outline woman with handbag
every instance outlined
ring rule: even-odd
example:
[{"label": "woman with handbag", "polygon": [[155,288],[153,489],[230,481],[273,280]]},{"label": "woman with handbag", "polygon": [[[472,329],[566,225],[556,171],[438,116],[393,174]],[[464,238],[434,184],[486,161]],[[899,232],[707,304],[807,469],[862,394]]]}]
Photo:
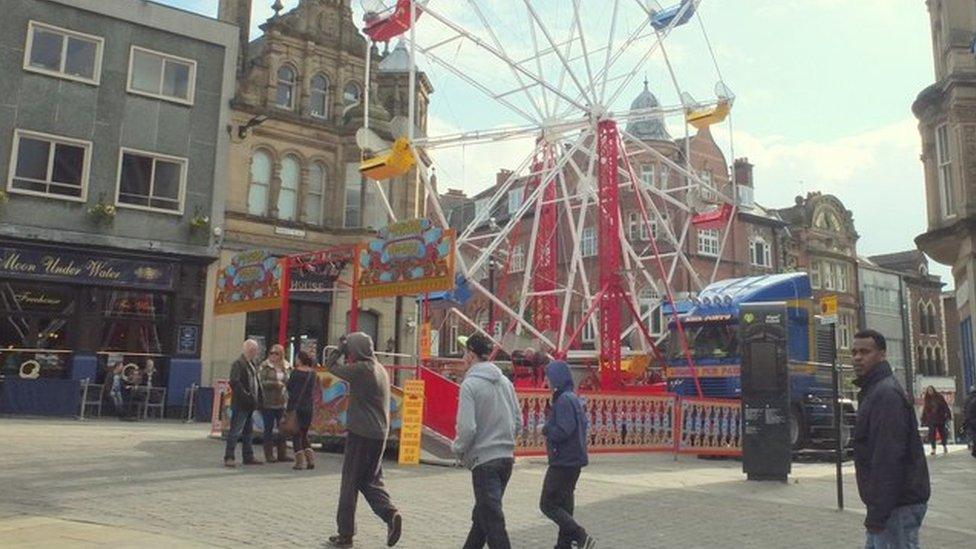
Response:
[{"label": "woman with handbag", "polygon": [[[282,345],[276,344],[271,347],[267,358],[259,367],[259,379],[262,385],[264,398],[262,404],[263,434],[262,438],[265,461],[269,463],[288,460],[286,438],[280,427],[287,399],[286,384],[290,366],[284,358],[284,349]],[[273,453],[277,448],[277,460]],[[278,433],[274,433],[277,425]]]},{"label": "woman with handbag", "polygon": [[316,374],[312,357],[306,351],[300,351],[297,356],[295,366],[288,381],[287,388],[289,396],[286,413],[280,427],[283,432],[293,436],[293,446],[295,457],[294,470],[314,469],[314,454],[308,439],[308,431],[311,423],[313,407],[313,390],[315,386]]}]

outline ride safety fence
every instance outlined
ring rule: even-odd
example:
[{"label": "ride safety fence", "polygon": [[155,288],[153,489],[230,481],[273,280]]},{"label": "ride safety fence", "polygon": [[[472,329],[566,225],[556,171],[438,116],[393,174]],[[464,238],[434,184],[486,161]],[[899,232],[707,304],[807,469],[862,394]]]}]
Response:
[{"label": "ride safety fence", "polygon": [[[647,395],[622,392],[600,392],[583,390],[581,394],[589,421],[589,451],[597,453],[632,452],[668,452],[676,454],[723,456],[741,456],[742,429],[740,400],[680,397],[676,395]],[[425,380],[425,399],[424,426],[445,437],[453,438],[455,434],[455,420],[460,386],[430,369],[420,368],[420,377]],[[522,456],[545,455],[545,438],[542,433],[551,402],[552,392],[546,389],[516,388],[521,411],[521,421],[516,440],[516,454]]]}]

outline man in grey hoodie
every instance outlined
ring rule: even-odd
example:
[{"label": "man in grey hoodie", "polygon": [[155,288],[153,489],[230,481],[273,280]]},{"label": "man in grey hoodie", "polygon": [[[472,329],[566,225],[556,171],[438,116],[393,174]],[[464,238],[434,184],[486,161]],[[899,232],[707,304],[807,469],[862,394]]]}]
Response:
[{"label": "man in grey hoodie", "polygon": [[513,385],[496,365],[488,361],[493,346],[487,338],[479,333],[466,338],[458,338],[465,348],[464,361],[467,371],[461,385],[456,434],[452,450],[471,471],[475,501],[472,517],[472,525],[463,549],[480,549],[487,543],[490,549],[507,549],[511,547],[505,524],[502,501],[507,484],[511,476],[514,460],[515,437],[521,417]]},{"label": "man in grey hoodie", "polygon": [[394,546],[401,536],[402,519],[385,488],[382,478],[382,462],[389,425],[390,382],[385,369],[374,357],[373,342],[368,334],[357,332],[340,339],[341,347],[329,347],[324,351],[326,368],[332,374],[348,382],[350,391],[346,422],[347,431],[337,515],[338,533],[328,539],[333,547],[352,547],[355,530],[355,514],[359,492],[363,494],[374,513],[387,524],[387,546]]}]

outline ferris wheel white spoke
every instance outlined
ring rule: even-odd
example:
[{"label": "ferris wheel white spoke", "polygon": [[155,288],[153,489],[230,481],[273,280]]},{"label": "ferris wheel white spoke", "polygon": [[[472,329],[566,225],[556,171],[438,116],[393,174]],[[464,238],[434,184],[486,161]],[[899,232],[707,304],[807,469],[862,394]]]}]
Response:
[{"label": "ferris wheel white spoke", "polygon": [[[530,20],[529,22],[530,36],[532,40],[533,48],[537,53],[533,56],[536,63],[536,69],[539,75],[545,74],[541,61],[541,57],[539,54],[538,56],[539,48],[535,24]],[[545,118],[551,117],[551,113],[548,96],[545,89],[541,89],[541,93],[542,99],[545,110]],[[562,83],[560,79],[557,84],[561,90],[562,88]]]},{"label": "ferris wheel white spoke", "polygon": [[541,86],[562,97],[567,101],[575,105],[582,110],[586,109],[585,105],[581,104],[573,98],[565,94],[560,90],[556,89],[540,75],[537,75],[527,70],[480,38],[433,10],[428,5],[425,9],[425,13],[471,42],[521,73]]},{"label": "ferris wheel white spoke", "polygon": [[607,105],[605,99],[606,83],[606,79],[609,75],[611,53],[615,37],[619,10],[619,0],[614,0],[613,8],[611,18],[611,26],[608,38],[606,53],[604,64],[604,68],[601,87],[599,93],[599,99],[602,104]]},{"label": "ferris wheel white spoke", "polygon": [[[545,187],[551,183],[555,174],[551,171],[542,179],[540,183],[530,196],[524,202],[520,208],[512,215],[503,231],[506,235],[511,232],[512,227],[520,220],[527,210],[530,203],[538,200]],[[555,171],[561,170],[567,161],[575,152],[579,150],[585,140],[586,133],[584,133],[573,147],[564,153],[565,156],[561,158],[554,168]],[[488,256],[498,247],[501,239],[496,239],[469,269],[476,272],[481,265],[486,261]],[[495,196],[483,213],[491,212],[492,204],[497,201],[500,195],[507,190],[516,175],[514,171],[504,187],[504,190],[500,190]]]},{"label": "ferris wheel white spoke", "polygon": [[[539,200],[536,205],[535,212],[533,217],[528,249],[522,283],[521,294],[524,298],[520,300],[518,314],[519,318],[525,318],[525,310],[530,301],[529,284],[533,277],[527,275],[533,273],[535,264],[534,259],[535,250],[537,242],[539,225],[541,220],[541,212],[543,205],[543,201]],[[522,333],[520,329],[518,333]]]},{"label": "ferris wheel white spoke", "polygon": [[[585,99],[587,104],[592,105],[594,100],[587,92],[585,88],[579,81],[575,73],[562,53],[556,45],[548,29],[535,10],[531,5],[530,0],[523,0],[532,17],[553,49],[583,98]],[[565,94],[560,93],[559,95],[569,99]],[[584,106],[582,110],[586,110]]]},{"label": "ferris wheel white spoke", "polygon": [[488,221],[495,206],[502,196],[506,196],[508,190],[512,184],[520,175],[525,168],[533,159],[538,147],[537,145],[523,160],[517,169],[512,171],[511,173],[488,203],[480,214],[476,214],[469,226],[463,231],[459,238],[460,241],[466,240],[476,230],[484,223]]},{"label": "ferris wheel white spoke", "polygon": [[538,330],[532,325],[523,319],[518,317],[515,311],[512,309],[492,292],[487,289],[478,281],[469,278],[468,282],[470,286],[477,290],[487,299],[494,303],[500,310],[508,315],[524,328],[530,332],[542,342],[550,347],[554,347],[553,342],[545,335]]},{"label": "ferris wheel white spoke", "polygon": [[[468,0],[468,3],[472,8],[481,22],[496,48],[508,58],[508,53],[497,37],[475,0]],[[525,95],[542,121],[548,117],[548,112],[541,109],[536,99],[532,94],[528,93],[526,85],[522,77],[512,64],[508,67],[519,84],[521,89],[525,91]],[[545,100],[545,95],[543,90],[543,97]],[[542,74],[541,69],[539,74]]]},{"label": "ferris wheel white spoke", "polygon": [[586,44],[585,35],[580,16],[580,0],[573,0],[573,10],[575,25],[579,32],[581,49],[588,80],[589,89],[595,90],[596,84],[589,57],[588,49]]},{"label": "ferris wheel white spoke", "polygon": [[[645,64],[647,60],[663,43],[663,38],[670,34],[679,19],[690,9],[697,8],[701,0],[693,0],[687,4],[684,4],[680,10],[665,29],[658,33],[658,38],[654,43],[641,58],[632,71],[625,73],[631,75],[617,89],[608,102],[611,105],[628,85],[636,73],[637,69]],[[649,16],[646,20],[650,21]]]},{"label": "ferris wheel white spoke", "polygon": [[436,54],[431,52],[421,45],[415,43],[416,49],[425,55],[427,59],[450,72],[484,94],[488,97],[497,101],[529,122],[538,125],[543,121],[536,118],[511,102],[501,97],[493,90],[482,84],[463,71],[453,63],[445,60]]}]

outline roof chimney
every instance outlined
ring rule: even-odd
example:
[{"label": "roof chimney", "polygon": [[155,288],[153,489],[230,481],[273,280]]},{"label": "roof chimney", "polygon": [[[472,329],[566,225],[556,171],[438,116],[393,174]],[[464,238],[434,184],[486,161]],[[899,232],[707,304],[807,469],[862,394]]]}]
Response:
[{"label": "roof chimney", "polygon": [[754,187],[753,182],[753,165],[749,163],[748,158],[743,157],[734,160],[733,168],[736,184],[750,187]]}]

